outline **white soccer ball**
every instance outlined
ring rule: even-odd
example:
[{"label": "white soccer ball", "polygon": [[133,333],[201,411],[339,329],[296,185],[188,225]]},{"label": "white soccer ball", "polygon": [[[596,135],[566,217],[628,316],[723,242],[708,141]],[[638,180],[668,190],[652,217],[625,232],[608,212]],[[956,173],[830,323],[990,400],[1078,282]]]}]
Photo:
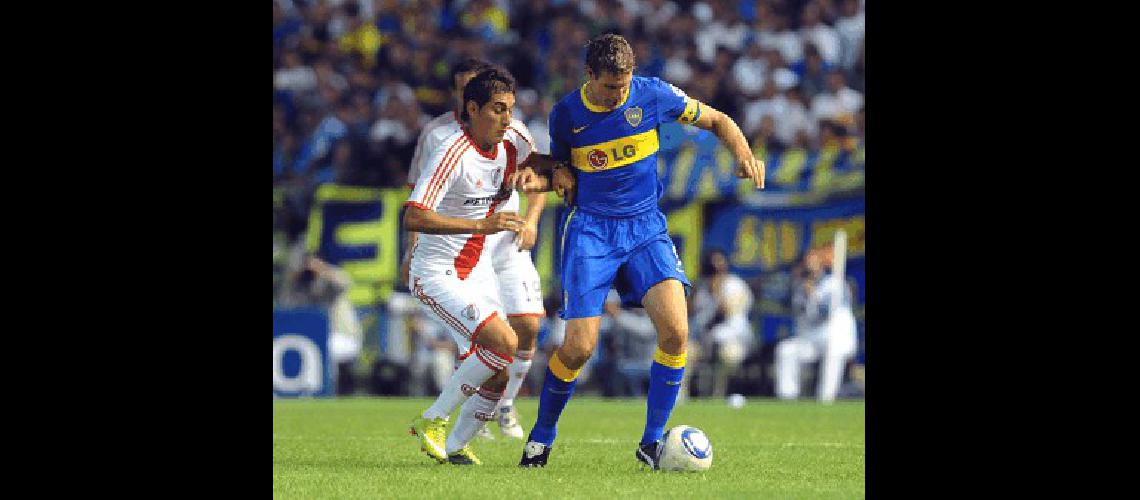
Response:
[{"label": "white soccer ball", "polygon": [[713,451],[711,443],[705,433],[699,429],[685,425],[677,425],[666,431],[662,440],[662,447],[658,462],[660,471],[676,471],[693,472],[706,470],[712,465]]}]

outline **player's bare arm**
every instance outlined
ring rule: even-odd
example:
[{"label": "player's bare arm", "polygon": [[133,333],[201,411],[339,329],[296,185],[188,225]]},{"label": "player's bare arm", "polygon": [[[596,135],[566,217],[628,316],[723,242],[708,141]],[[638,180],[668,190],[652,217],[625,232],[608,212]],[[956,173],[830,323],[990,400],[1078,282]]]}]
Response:
[{"label": "player's bare arm", "polygon": [[521,191],[529,193],[537,193],[553,191],[569,203],[573,203],[576,184],[576,179],[573,172],[566,164],[559,162],[553,168],[553,174],[543,174],[529,168],[522,170],[513,174],[513,185]]},{"label": "player's bare arm", "polygon": [[480,219],[468,219],[445,216],[433,211],[420,208],[410,205],[405,212],[404,225],[408,230],[431,234],[492,234],[504,231],[519,231],[523,225],[525,221],[513,212],[498,212],[486,218]]},{"label": "player's bare arm", "polygon": [[519,167],[517,171],[510,176],[508,180],[509,184],[524,193],[539,193],[553,190],[550,181],[550,172],[560,164],[547,154],[531,153]]},{"label": "player's bare arm", "polygon": [[755,158],[741,130],[731,117],[701,102],[701,112],[697,121],[693,125],[712,132],[726,145],[736,158],[738,164],[734,174],[740,178],[750,178],[755,182],[757,189],[763,189],[765,178],[765,164],[763,160]]},{"label": "player's bare arm", "polygon": [[537,232],[538,224],[542,214],[546,199],[544,194],[540,193],[527,194],[527,211],[523,227],[516,233],[515,242],[519,251],[529,250],[534,247],[537,237]]}]

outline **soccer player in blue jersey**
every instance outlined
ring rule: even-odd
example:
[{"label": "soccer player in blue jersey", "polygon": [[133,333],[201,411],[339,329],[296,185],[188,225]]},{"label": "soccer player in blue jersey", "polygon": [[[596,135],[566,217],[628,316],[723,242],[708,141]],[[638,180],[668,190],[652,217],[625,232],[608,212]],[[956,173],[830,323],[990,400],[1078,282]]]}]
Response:
[{"label": "soccer player in blue jersey", "polygon": [[530,433],[519,466],[545,467],[556,436],[556,422],[575,389],[576,377],[595,349],[606,295],[613,286],[627,307],[644,307],[657,330],[657,348],[651,374],[644,431],[634,456],[656,470],[663,431],[675,404],[686,363],[688,328],[686,293],[691,286],[667,230],[666,220],[657,203],[664,189],[657,175],[658,125],[675,121],[712,131],[736,157],[738,178],[751,178],[760,190],[764,184],[765,163],[754,157],[743,134],[732,119],[659,78],[634,77],[635,57],[630,45],[621,35],[605,34],[587,44],[585,85],[561,99],[550,113],[551,157],[571,168],[556,168],[551,172],[528,170],[515,175],[516,185],[529,192],[553,189],[566,198],[571,210],[565,220],[562,241],[562,318],[567,320],[564,344],[552,355],[546,370],[537,419]]}]

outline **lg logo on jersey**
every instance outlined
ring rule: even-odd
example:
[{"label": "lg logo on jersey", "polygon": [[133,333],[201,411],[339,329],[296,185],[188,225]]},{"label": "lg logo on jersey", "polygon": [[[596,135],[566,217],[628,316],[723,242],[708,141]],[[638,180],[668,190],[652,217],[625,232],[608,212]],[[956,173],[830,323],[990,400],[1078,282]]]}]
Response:
[{"label": "lg logo on jersey", "polygon": [[637,148],[633,145],[624,145],[619,152],[618,148],[611,148],[609,155],[601,149],[594,149],[588,154],[587,158],[591,166],[596,169],[601,169],[607,166],[609,162],[609,157],[613,157],[614,161],[619,161],[635,157],[637,153]]}]

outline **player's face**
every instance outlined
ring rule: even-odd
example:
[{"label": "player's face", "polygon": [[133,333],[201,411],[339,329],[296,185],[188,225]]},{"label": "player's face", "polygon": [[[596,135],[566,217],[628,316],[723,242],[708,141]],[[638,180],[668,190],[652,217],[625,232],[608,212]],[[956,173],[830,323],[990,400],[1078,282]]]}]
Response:
[{"label": "player's face", "polygon": [[616,108],[625,98],[629,91],[633,73],[618,74],[602,71],[600,75],[595,75],[591,69],[587,68],[587,74],[590,80],[588,87],[588,93],[593,104],[610,109]]},{"label": "player's face", "polygon": [[511,112],[515,102],[514,93],[497,93],[492,95],[491,99],[482,107],[476,107],[474,100],[467,103],[470,119],[470,125],[473,138],[484,145],[491,144],[499,144],[511,122]]}]

